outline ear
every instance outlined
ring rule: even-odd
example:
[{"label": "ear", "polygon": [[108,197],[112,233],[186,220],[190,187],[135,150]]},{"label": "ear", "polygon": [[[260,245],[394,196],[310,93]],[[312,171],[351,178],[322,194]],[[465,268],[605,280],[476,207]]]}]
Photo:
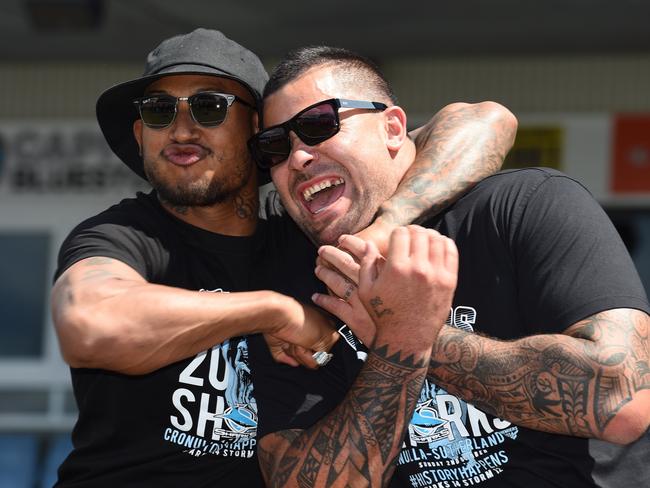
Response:
[{"label": "ear", "polygon": [[396,151],[400,149],[404,142],[408,138],[407,127],[407,118],[403,109],[398,106],[389,106],[384,112],[386,135],[386,140],[387,148],[391,151]]},{"label": "ear", "polygon": [[136,141],[139,147],[139,154],[142,155],[142,129],[143,125],[142,120],[139,118],[134,121],[133,126],[133,134]]}]

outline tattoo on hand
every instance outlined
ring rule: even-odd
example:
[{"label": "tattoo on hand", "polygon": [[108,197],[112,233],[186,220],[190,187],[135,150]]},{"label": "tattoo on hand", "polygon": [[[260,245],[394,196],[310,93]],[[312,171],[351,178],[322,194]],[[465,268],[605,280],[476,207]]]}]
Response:
[{"label": "tattoo on hand", "polygon": [[371,307],[378,319],[385,315],[392,315],[395,313],[389,308],[380,308],[383,304],[383,302],[379,296],[376,296],[369,301]]},{"label": "tattoo on hand", "polygon": [[355,285],[352,282],[348,281],[348,286],[346,290],[342,299],[347,302],[352,295],[355,289]]}]

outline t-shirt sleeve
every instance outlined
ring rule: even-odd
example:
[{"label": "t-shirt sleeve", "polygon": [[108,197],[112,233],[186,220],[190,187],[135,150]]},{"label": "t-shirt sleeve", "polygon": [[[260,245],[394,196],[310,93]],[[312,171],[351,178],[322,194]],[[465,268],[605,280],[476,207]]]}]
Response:
[{"label": "t-shirt sleeve", "polygon": [[617,308],[632,308],[650,312],[644,289],[631,258],[609,218],[585,188],[570,178],[560,174],[552,174],[548,177],[518,192],[511,216],[510,228],[508,233],[517,271],[518,301],[530,333],[549,332],[560,332],[576,322],[601,311]]},{"label": "t-shirt sleeve", "polygon": [[151,238],[145,230],[141,228],[136,221],[121,212],[107,211],[98,216],[88,219],[75,228],[64,241],[59,251],[55,280],[67,269],[80,260],[98,256],[116,259],[130,266],[146,279],[152,281],[152,269],[165,269],[155,265],[154,261],[162,258],[158,248],[158,241]]}]

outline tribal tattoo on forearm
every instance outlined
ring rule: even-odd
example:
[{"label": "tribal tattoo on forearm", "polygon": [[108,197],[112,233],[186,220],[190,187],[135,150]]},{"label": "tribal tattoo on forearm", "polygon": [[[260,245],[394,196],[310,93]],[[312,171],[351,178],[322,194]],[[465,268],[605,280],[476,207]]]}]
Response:
[{"label": "tribal tattoo on forearm", "polygon": [[417,149],[416,158],[395,195],[381,206],[377,216],[399,225],[421,222],[435,215],[452,203],[483,179],[499,170],[514,141],[516,130],[516,119],[504,108],[492,103],[485,102],[476,104],[454,104],[443,109],[426,125],[420,129],[415,141]]},{"label": "tribal tattoo on forearm", "polygon": [[638,391],[650,389],[649,342],[649,317],[641,311],[620,309],[599,313],[575,324],[563,334],[536,335],[509,342],[495,340],[450,327],[443,327],[434,346],[428,377],[451,393],[498,417],[535,430],[585,437],[601,437],[605,428],[622,406],[629,402]]},{"label": "tribal tattoo on forearm", "polygon": [[263,440],[258,449],[259,461],[269,487],[297,486],[303,488],[343,486],[365,486],[378,487],[387,485],[394,470],[394,463],[399,452],[426,374],[426,363],[414,364],[412,355],[403,360],[399,352],[389,357],[387,345],[373,350],[350,391],[338,407],[308,430],[288,430],[266,436],[273,439],[272,447]]}]

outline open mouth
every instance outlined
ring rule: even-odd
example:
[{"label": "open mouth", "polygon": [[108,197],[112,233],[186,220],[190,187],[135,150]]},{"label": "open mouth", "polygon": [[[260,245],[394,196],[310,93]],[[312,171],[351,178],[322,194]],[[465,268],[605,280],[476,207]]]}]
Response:
[{"label": "open mouth", "polygon": [[323,211],[330,206],[342,196],[345,188],[345,181],[340,176],[321,180],[307,187],[302,190],[302,197],[304,205],[312,214],[317,214]]}]

